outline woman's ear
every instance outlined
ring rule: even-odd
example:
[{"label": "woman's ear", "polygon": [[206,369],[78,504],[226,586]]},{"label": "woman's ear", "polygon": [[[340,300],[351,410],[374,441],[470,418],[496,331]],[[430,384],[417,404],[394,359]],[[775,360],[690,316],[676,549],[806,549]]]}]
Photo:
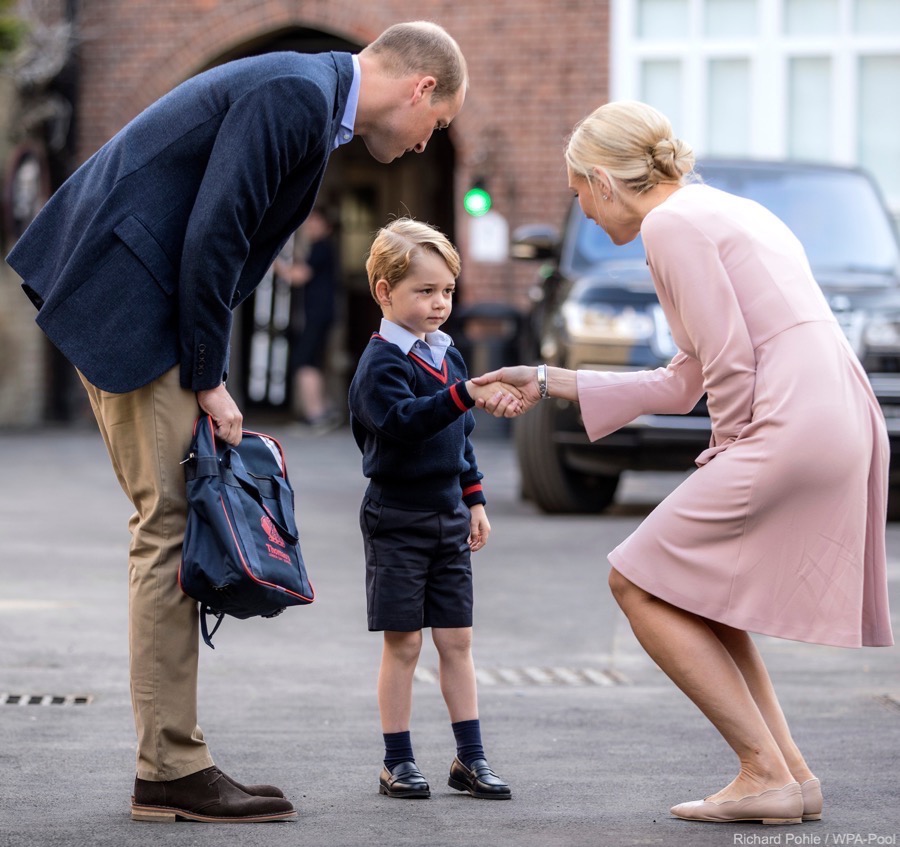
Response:
[{"label": "woman's ear", "polygon": [[391,302],[391,287],[386,279],[382,278],[377,281],[375,287],[375,292],[376,298],[380,305],[385,306],[389,306]]},{"label": "woman's ear", "polygon": [[593,166],[591,172],[592,180],[600,195],[607,199],[612,195],[612,179],[606,169],[599,166]]}]

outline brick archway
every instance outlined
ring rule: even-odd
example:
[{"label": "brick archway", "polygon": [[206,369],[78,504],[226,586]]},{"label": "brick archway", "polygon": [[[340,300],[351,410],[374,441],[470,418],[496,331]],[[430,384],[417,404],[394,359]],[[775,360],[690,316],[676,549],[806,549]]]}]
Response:
[{"label": "brick archway", "polygon": [[334,8],[323,8],[325,14],[317,15],[308,11],[301,15],[274,2],[236,13],[230,11],[186,34],[184,40],[161,61],[159,70],[147,79],[142,93],[150,98],[141,105],[141,109],[198,71],[216,63],[221,56],[230,54],[243,45],[257,42],[289,29],[311,29],[342,38],[362,46],[374,39],[382,29],[376,21],[366,25],[365,10],[357,7],[351,10],[349,3],[334,3]]},{"label": "brick archway", "polygon": [[101,36],[90,40],[91,50],[83,53],[80,101],[81,120],[78,141],[78,160],[83,161],[139,112],[186,79],[231,54],[239,53],[244,46],[264,42],[284,32],[301,29],[317,31],[363,47],[393,21],[384,12],[347,0],[323,0],[303,5],[302,10],[286,0],[240,0],[223,3],[212,0],[192,0],[176,14],[160,15],[148,1],[126,3],[115,4],[101,17],[93,18],[88,11],[82,24],[86,33],[98,32]]}]

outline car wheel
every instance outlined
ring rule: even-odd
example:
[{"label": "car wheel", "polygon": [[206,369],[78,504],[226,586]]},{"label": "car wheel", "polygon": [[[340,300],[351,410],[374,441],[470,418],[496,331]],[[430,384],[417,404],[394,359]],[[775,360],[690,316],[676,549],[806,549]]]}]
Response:
[{"label": "car wheel", "polygon": [[601,476],[583,474],[566,467],[562,460],[562,452],[555,442],[554,437],[557,408],[553,401],[541,402],[531,411],[514,421],[514,441],[521,478],[522,499],[532,500],[542,511],[549,513],[599,513],[612,504],[619,481],[619,475]]}]

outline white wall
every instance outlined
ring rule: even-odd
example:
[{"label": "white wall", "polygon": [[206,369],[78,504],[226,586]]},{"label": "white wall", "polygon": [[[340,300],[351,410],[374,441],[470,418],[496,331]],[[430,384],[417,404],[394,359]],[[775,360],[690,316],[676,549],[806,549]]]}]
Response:
[{"label": "white wall", "polygon": [[895,212],[900,212],[900,0],[612,0],[611,61],[611,98],[638,99],[651,103],[672,118],[676,133],[690,143],[699,155],[735,155],[765,158],[792,158],[863,166],[875,176]]}]

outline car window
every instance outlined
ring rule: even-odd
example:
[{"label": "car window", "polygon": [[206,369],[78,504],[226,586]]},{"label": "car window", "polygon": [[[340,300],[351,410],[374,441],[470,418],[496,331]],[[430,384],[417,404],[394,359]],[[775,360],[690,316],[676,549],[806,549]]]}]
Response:
[{"label": "car window", "polygon": [[[768,208],[786,223],[802,242],[814,272],[895,273],[900,262],[896,234],[873,186],[863,175],[851,171],[754,167],[746,168],[706,162],[698,165],[698,170],[707,184],[756,201]],[[564,248],[563,261],[579,274],[599,263],[644,261],[644,251],[640,236],[628,244],[617,247],[600,227],[584,218],[576,202],[572,209],[569,230],[574,236]]]},{"label": "car window", "polygon": [[616,246],[602,228],[585,218],[576,201],[572,208],[569,231],[576,234],[564,247],[563,262],[571,265],[574,271],[581,273],[597,263],[635,261],[645,263],[644,247],[640,236],[628,244],[620,246]]},{"label": "car window", "polygon": [[707,184],[755,200],[768,208],[787,224],[803,244],[812,268],[817,271],[845,271],[889,273],[895,270],[898,263],[897,243],[888,218],[871,183],[859,173],[827,170],[737,169],[707,164],[698,169]]}]

